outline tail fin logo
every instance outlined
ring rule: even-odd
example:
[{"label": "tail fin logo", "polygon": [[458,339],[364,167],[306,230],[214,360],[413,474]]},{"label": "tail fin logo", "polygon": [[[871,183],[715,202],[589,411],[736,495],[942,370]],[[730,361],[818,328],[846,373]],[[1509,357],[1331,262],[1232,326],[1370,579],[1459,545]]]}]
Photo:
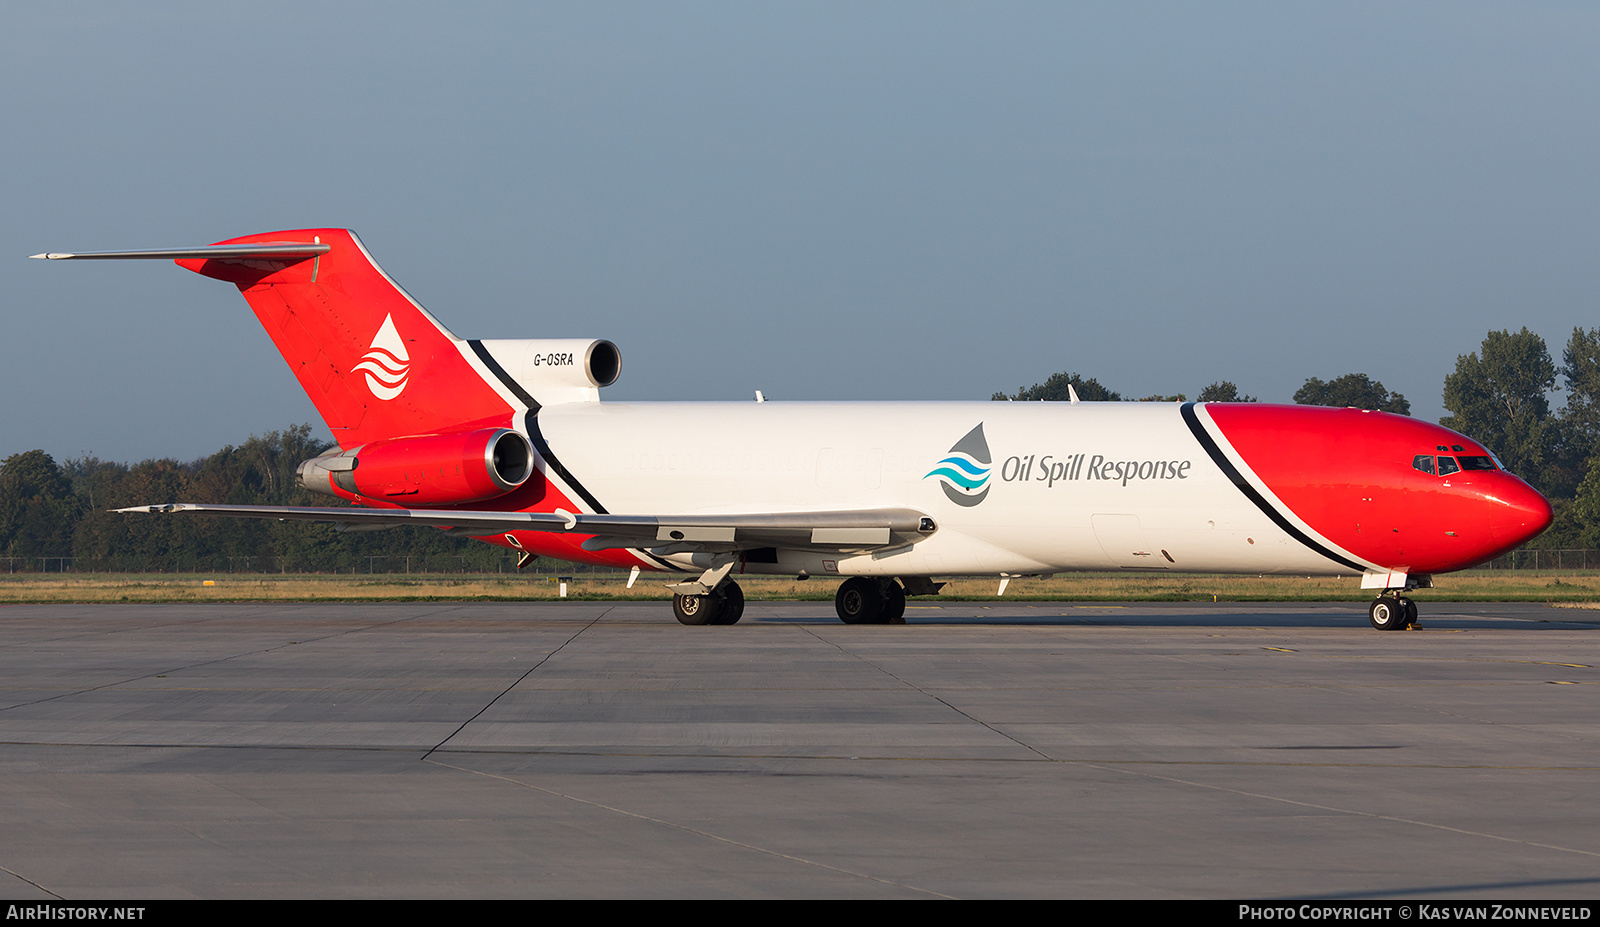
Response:
[{"label": "tail fin logo", "polygon": [[356,365],[353,371],[364,371],[369,389],[377,399],[388,401],[397,398],[404,390],[408,379],[410,363],[404,343],[399,336],[392,319],[392,315],[387,315],[360,364]]},{"label": "tail fin logo", "polygon": [[965,507],[975,506],[984,500],[988,494],[992,459],[982,428],[981,422],[949,450],[951,451],[924,478],[938,477],[943,491],[952,502]]}]

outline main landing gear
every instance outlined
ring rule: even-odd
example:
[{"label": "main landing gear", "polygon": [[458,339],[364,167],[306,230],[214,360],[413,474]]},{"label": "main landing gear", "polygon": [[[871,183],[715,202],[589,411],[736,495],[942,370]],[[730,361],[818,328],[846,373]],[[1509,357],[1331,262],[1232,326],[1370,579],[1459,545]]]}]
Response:
[{"label": "main landing gear", "polygon": [[[893,578],[853,577],[842,582],[835,599],[836,613],[845,624],[903,624],[906,605],[906,589]],[[744,596],[739,584],[729,579],[722,579],[708,592],[685,591],[673,594],[673,612],[678,621],[685,625],[732,625],[740,620],[744,607]],[[674,588],[689,590],[709,588],[709,583],[697,584],[684,583]],[[929,585],[929,592],[937,591],[937,586]]]},{"label": "main landing gear", "polygon": [[1369,605],[1369,619],[1372,626],[1379,630],[1405,630],[1416,623],[1418,616],[1417,606],[1412,600],[1395,592],[1386,591]]},{"label": "main landing gear", "polygon": [[892,578],[852,577],[840,586],[835,599],[836,613],[845,624],[903,624],[906,605],[906,594],[901,585]]},{"label": "main landing gear", "polygon": [[739,585],[735,581],[725,580],[713,592],[706,594],[675,594],[673,600],[674,615],[683,625],[733,625],[741,619],[744,608],[744,595]]}]

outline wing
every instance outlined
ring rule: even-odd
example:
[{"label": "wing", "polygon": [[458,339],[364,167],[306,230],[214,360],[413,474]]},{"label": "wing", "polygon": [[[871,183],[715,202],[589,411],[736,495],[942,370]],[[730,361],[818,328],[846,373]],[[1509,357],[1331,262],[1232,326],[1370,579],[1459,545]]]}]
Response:
[{"label": "wing", "polygon": [[718,553],[769,547],[842,552],[865,552],[907,546],[931,535],[938,529],[933,519],[913,509],[889,508],[842,511],[710,515],[644,516],[569,513],[561,509],[554,513],[260,506],[178,503],[116,509],[121,513],[183,514],[327,522],[344,531],[375,530],[411,525],[443,528],[450,534],[484,537],[519,531],[592,535],[580,546],[591,551],[619,548],[643,549],[657,555],[703,551]]}]

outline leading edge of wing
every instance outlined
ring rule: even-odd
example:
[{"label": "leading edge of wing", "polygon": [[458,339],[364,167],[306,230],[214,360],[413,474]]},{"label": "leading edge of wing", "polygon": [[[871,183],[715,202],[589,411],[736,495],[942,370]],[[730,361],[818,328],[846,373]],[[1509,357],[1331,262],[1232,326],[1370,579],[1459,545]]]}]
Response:
[{"label": "leading edge of wing", "polygon": [[185,514],[325,522],[345,531],[376,530],[410,525],[442,528],[453,534],[482,537],[517,531],[549,532],[593,535],[582,547],[592,551],[614,548],[650,549],[654,552],[727,551],[765,547],[865,551],[909,544],[929,536],[938,529],[931,518],[914,509],[892,508],[840,511],[668,516],[644,516],[570,513],[560,509],[556,513],[264,506],[174,503],[120,508],[114,512],[136,514]]},{"label": "leading edge of wing", "polygon": [[161,259],[165,260],[196,259],[204,260],[295,259],[301,260],[321,255],[332,249],[325,243],[287,242],[261,242],[241,245],[211,245],[186,248],[104,252],[49,252],[31,255],[32,259],[55,260],[82,259]]}]

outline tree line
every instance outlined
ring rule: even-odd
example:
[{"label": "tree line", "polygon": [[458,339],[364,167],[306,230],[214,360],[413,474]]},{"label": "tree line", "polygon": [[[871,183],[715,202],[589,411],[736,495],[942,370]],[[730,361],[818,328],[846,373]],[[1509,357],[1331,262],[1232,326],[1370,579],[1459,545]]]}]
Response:
[{"label": "tree line", "polygon": [[[1366,408],[1410,415],[1410,404],[1399,392],[1390,393],[1379,383],[1370,379],[1366,374],[1348,374],[1328,382],[1312,377],[1294,394],[1293,403],[1302,404]],[[1014,394],[996,392],[990,399],[998,401],[1070,401],[1069,383],[1081,401],[1124,401],[1123,395],[1105,387],[1095,378],[1084,378],[1076,373],[1061,372],[1053,375],[1043,383],[1021,388]],[[1201,402],[1259,402],[1256,397],[1243,394],[1232,381],[1217,381],[1201,389],[1195,399]],[[1132,401],[1149,402],[1188,402],[1187,394],[1172,395],[1149,395]]]},{"label": "tree line", "polygon": [[479,573],[510,569],[506,550],[422,527],[342,534],[330,525],[258,519],[114,515],[112,508],[177,501],[261,505],[337,506],[344,503],[296,487],[297,464],[330,448],[332,444],[315,438],[310,424],[257,436],[196,461],[149,460],[129,465],[86,456],[58,463],[41,449],[19,453],[0,461],[0,556],[17,558],[0,565],[0,571],[54,569],[51,559],[71,557],[75,569],[120,572],[260,571],[329,572],[463,569]]},{"label": "tree line", "polygon": [[[416,569],[504,570],[509,555],[504,550],[422,527],[342,534],[329,525],[254,519],[132,517],[110,513],[113,508],[166,501],[321,506],[340,503],[296,487],[296,466],[332,447],[302,425],[262,435],[188,463],[166,458],[125,465],[88,456],[57,462],[40,449],[16,454],[0,461],[0,553],[12,568],[39,569],[39,558],[74,558],[78,568],[115,571],[274,570],[341,573],[388,567],[408,556]],[[1497,455],[1504,465],[1546,495],[1555,507],[1556,524],[1530,546],[1547,548],[1600,547],[1600,329],[1575,329],[1557,365],[1541,337],[1526,330],[1489,332],[1478,352],[1461,356],[1443,383],[1444,425],[1478,439]],[[1326,382],[1313,376],[1292,396],[1295,403],[1372,409],[1410,415],[1410,402],[1365,374],[1352,372]],[[1121,401],[1124,397],[1093,378],[1065,371],[1014,393],[995,392],[993,400],[1068,401],[1069,383],[1083,401]],[[1216,381],[1197,392],[1197,401],[1256,402],[1230,381]],[[1548,396],[1559,380],[1567,395],[1564,405],[1552,411]],[[1187,401],[1181,394],[1145,396],[1133,401]]]}]

